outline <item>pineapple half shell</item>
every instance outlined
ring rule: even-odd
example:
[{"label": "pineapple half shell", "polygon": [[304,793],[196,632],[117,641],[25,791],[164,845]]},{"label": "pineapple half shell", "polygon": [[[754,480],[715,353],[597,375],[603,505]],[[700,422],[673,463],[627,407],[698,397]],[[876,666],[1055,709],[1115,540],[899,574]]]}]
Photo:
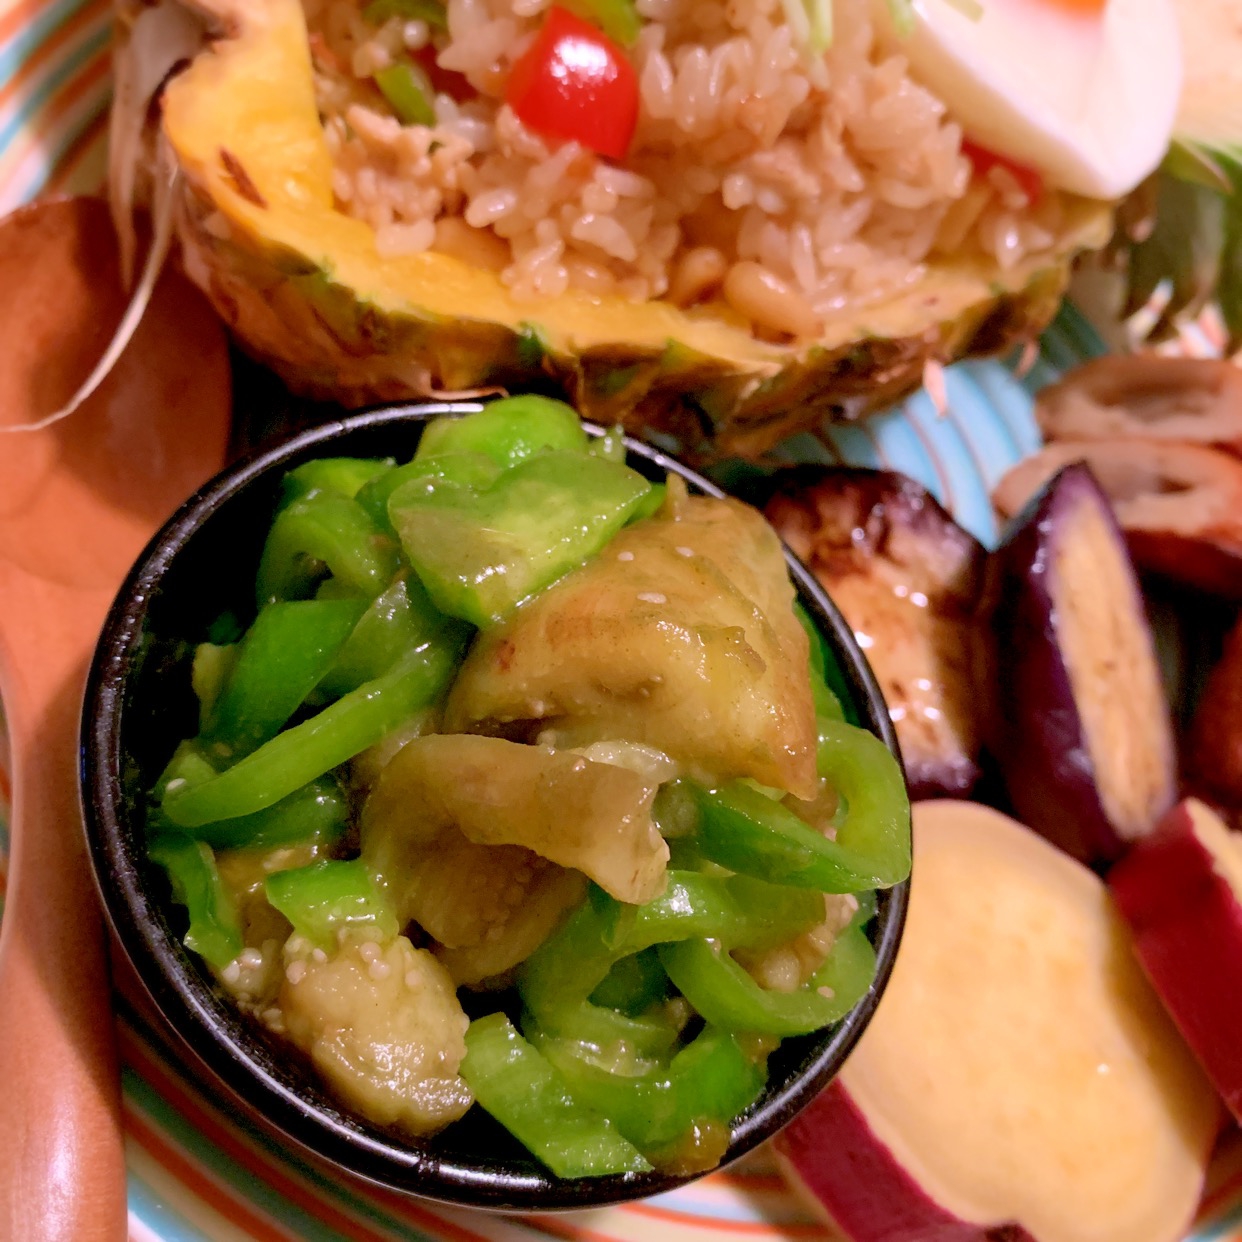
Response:
[{"label": "pineapple half shell", "polygon": [[[301,393],[354,406],[454,390],[554,381],[588,418],[621,423],[637,434],[672,434],[686,453],[756,455],[786,436],[830,418],[856,417],[886,405],[920,384],[926,362],[997,350],[1038,333],[1058,307],[1073,254],[1106,241],[1112,213],[1105,203],[1075,202],[1054,260],[1044,255],[1008,269],[977,261],[927,264],[923,277],[899,296],[829,323],[821,339],[785,345],[757,340],[747,326],[657,301],[640,304],[573,291],[540,305],[516,301],[495,274],[433,251],[380,260],[371,228],[334,208],[329,154],[316,107],[306,25],[299,0],[196,0],[192,8],[205,22],[204,48],[165,87],[158,139],[145,145],[154,176],[178,170],[176,224],[185,270],[204,289],[243,347]],[[125,3],[118,26],[118,75],[138,73],[127,61],[138,42],[125,36],[143,6]]]}]

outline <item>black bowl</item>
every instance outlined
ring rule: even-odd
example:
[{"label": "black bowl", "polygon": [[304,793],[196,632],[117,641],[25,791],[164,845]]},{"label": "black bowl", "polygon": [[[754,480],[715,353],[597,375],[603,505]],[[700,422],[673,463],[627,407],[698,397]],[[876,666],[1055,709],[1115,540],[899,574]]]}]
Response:
[{"label": "black bowl", "polygon": [[[478,1108],[432,1139],[406,1140],[340,1109],[302,1061],[238,1012],[179,940],[184,928],[162,878],[145,857],[145,797],[179,739],[197,732],[197,705],[189,680],[189,656],[210,622],[228,608],[247,616],[260,549],[286,471],[315,456],[329,455],[411,457],[428,418],[480,409],[476,402],[383,409],[330,422],[232,466],[192,497],[156,535],[121,588],[106,622],[90,673],[83,718],[83,800],[92,862],[107,917],[141,984],[192,1071],[227,1089],[221,1097],[232,1111],[317,1162],[401,1192],[469,1207],[523,1211],[584,1208],[668,1191],[692,1178],[655,1173],[570,1180],[552,1175]],[[892,968],[906,911],[906,884],[881,894],[873,927],[879,966],[873,988],[844,1020],[823,1032],[785,1041],[771,1058],[769,1083],[759,1101],[735,1124],[725,1160],[731,1162],[774,1134],[833,1077],[868,1023]],[[878,687],[846,623],[811,575],[790,554],[789,566],[800,597],[836,653],[854,716],[897,753],[896,739]],[[627,440],[630,466],[653,478],[670,471],[683,477],[693,491],[720,496],[719,489],[650,446]]]}]

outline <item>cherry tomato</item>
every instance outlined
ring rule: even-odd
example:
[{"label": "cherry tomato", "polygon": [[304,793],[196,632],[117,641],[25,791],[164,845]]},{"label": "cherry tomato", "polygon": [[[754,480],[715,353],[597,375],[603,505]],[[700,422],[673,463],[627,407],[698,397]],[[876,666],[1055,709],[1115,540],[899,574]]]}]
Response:
[{"label": "cherry tomato", "polygon": [[963,139],[961,151],[970,161],[976,174],[983,177],[994,167],[1002,167],[1013,176],[1031,204],[1037,203],[1041,198],[1045,189],[1043,179],[1039,172],[980,146],[967,139]]},{"label": "cherry tomato", "polygon": [[523,123],[541,134],[578,142],[605,157],[621,159],[628,149],[637,122],[639,99],[637,76],[623,49],[596,27],[559,7],[551,8],[532,46],[514,63],[506,89],[506,100]]}]

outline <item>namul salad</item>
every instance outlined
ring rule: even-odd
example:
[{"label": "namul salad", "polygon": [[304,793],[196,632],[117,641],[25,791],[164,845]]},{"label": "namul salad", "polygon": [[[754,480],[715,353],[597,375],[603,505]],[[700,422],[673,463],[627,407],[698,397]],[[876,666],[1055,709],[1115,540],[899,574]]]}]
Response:
[{"label": "namul salad", "polygon": [[428,424],[412,460],[317,458],[289,471],[259,558],[252,613],[205,617],[192,655],[199,728],[179,744],[147,799],[147,852],[183,938],[224,993],[281,1048],[307,1060],[332,1095],[357,1116],[414,1141],[452,1124],[477,1102],[559,1177],[702,1172],[723,1158],[735,1123],[764,1092],[768,1058],[786,1037],[817,1033],[844,1018],[874,985],[876,892],[904,881],[910,868],[909,808],[899,763],[880,739],[845,719],[835,661],[795,597],[781,543],[758,512],[734,500],[689,494],[680,476],[653,482],[630,467],[619,435],[588,436],[571,407],[524,396]]}]

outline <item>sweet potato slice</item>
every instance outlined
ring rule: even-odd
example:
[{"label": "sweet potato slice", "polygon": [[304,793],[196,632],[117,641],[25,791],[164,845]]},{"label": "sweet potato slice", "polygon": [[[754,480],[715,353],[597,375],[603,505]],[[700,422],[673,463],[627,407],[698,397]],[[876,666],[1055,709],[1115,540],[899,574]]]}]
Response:
[{"label": "sweet potato slice", "polygon": [[1203,803],[1187,798],[1164,818],[1157,832],[1137,846],[1110,873],[1107,881],[1119,908],[1130,927],[1139,960],[1169,1013],[1236,1119],[1242,1122],[1242,838],[1230,831]]},{"label": "sweet potato slice", "polygon": [[1086,467],[1072,464],[1063,470],[1007,536],[994,560],[998,659],[1002,669],[994,746],[1013,807],[1024,821],[1083,862],[1108,862],[1120,856],[1128,842],[1151,830],[1176,799],[1176,769],[1172,725],[1143,603],[1127,551],[1106,499]]},{"label": "sweet potato slice", "polygon": [[993,502],[1004,517],[1014,516],[1063,467],[1079,460],[1087,463],[1109,498],[1136,562],[1142,567],[1185,584],[1234,599],[1242,599],[1242,463],[1223,452],[1193,444],[1117,438],[1058,442],[1025,459],[1004,476],[993,493]]},{"label": "sweet potato slice", "polygon": [[1182,1236],[1194,1213],[1220,1117],[1219,1104],[1138,967],[1104,886],[1093,874],[1014,821],[980,805],[946,800],[914,807],[915,880],[902,949],[876,1015],[835,1083],[775,1140],[785,1166],[854,1242],[937,1238],[961,1242],[1165,1242]]},{"label": "sweet potato slice", "polygon": [[1036,418],[1045,436],[1051,440],[1131,438],[1176,441],[1216,447],[1242,455],[1242,368],[1223,360],[1143,354],[1127,356],[1112,355],[1095,359],[1069,371],[1061,381],[1042,390],[1036,400]]},{"label": "sweet potato slice", "polygon": [[853,628],[879,681],[898,734],[912,797],[968,794],[980,775],[979,754],[992,681],[989,638],[983,617],[984,551],[920,485],[900,474],[860,469],[807,467],[778,473],[765,513],[786,542],[817,576]]}]

